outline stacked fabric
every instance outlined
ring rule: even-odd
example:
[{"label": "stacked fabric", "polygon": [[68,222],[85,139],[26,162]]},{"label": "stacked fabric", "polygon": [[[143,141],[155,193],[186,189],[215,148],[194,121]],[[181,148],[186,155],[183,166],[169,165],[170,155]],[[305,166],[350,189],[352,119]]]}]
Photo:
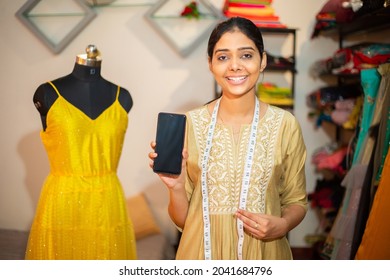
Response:
[{"label": "stacked fabric", "polygon": [[278,106],[292,106],[294,103],[291,90],[290,88],[280,87],[279,87],[273,83],[268,82],[264,82],[259,84],[258,83],[257,94],[261,101],[265,102],[266,103]]},{"label": "stacked fabric", "polygon": [[311,118],[317,117],[316,125],[317,127],[321,126],[323,121],[331,122],[340,126],[346,129],[354,129],[357,127],[363,103],[362,94],[363,96],[362,88],[359,82],[349,84],[334,86],[322,87],[310,93],[306,98],[307,106],[314,110],[309,114]]},{"label": "stacked fabric", "polygon": [[239,16],[247,18],[253,21],[258,27],[277,28],[286,28],[286,26],[279,21],[279,17],[275,13],[274,8],[271,8],[272,0],[226,0],[224,5],[223,12],[227,18]]}]

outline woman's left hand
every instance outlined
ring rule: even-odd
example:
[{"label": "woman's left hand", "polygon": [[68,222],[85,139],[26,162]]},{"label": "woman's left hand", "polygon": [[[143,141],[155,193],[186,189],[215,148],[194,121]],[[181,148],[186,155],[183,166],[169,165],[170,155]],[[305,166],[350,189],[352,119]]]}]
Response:
[{"label": "woman's left hand", "polygon": [[283,218],[265,214],[255,213],[250,212],[245,210],[240,209],[236,212],[235,216],[243,222],[244,229],[255,238],[266,241],[277,239],[282,237],[286,235],[288,230],[288,225],[287,220]]}]

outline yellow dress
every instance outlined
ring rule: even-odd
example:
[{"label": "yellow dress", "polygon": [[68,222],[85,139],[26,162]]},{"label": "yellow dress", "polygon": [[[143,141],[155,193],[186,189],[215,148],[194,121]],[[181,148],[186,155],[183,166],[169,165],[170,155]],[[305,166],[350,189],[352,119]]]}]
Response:
[{"label": "yellow dress", "polygon": [[[305,168],[306,150],[299,124],[291,113],[277,107],[269,106],[265,115],[260,120],[257,131],[257,138],[251,175],[247,198],[246,209],[253,212],[270,214],[280,216],[283,207],[294,204],[303,206],[307,210],[307,199],[305,179]],[[238,259],[237,245],[238,241],[237,224],[234,214],[238,207],[248,143],[250,137],[251,125],[242,125],[238,143],[234,143],[233,132],[230,127],[217,123],[214,131],[213,142],[209,157],[207,178],[209,209],[211,252],[211,259],[234,260]],[[204,247],[201,176],[201,160],[206,144],[207,133],[211,117],[209,112],[205,106],[189,112],[187,116],[187,133],[186,144],[188,151],[186,190],[190,205],[188,215],[185,223],[176,257],[178,259],[204,259]],[[292,253],[286,237],[272,241],[264,242],[252,237],[245,232],[242,254],[242,259],[252,260],[271,259],[292,259]]]},{"label": "yellow dress", "polygon": [[124,138],[128,123],[128,113],[123,109],[118,100],[119,86],[115,102],[109,107],[97,118],[93,120],[76,107],[63,98],[53,84],[52,85],[59,96],[50,109],[47,116],[47,129],[41,132],[41,138],[46,150],[50,164],[50,173],[44,183],[30,233],[25,258],[29,259],[93,260],[110,259],[136,259],[136,246],[132,223],[128,216],[122,187],[116,173],[122,149]]}]

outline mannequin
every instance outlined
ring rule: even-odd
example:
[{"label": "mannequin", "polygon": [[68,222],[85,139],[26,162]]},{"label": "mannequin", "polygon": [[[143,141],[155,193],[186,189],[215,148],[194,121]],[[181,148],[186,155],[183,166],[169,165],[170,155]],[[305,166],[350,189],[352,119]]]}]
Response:
[{"label": "mannequin", "polygon": [[[118,86],[104,79],[101,75],[101,58],[95,45],[89,45],[86,49],[86,54],[81,54],[77,55],[75,64],[72,73],[52,81],[58,90],[65,99],[83,112],[87,116],[94,120],[106,109],[115,102]],[[46,117],[49,110],[58,97],[57,93],[49,83],[44,83],[38,87],[33,97],[33,101],[41,116],[42,123],[44,131],[46,128]],[[121,86],[118,98],[120,103],[125,110],[129,112],[133,105],[133,101],[129,92]]]},{"label": "mannequin", "polygon": [[130,92],[104,79],[100,74],[101,59],[95,46],[89,45],[86,54],[78,55],[72,73],[39,86],[34,95],[34,103],[41,115],[43,129],[39,133],[50,163],[50,171],[44,182],[29,235],[25,258],[32,260],[50,259],[79,260],[136,259],[136,243],[132,222],[128,215],[124,193],[117,171],[128,124],[128,114],[133,104]]}]

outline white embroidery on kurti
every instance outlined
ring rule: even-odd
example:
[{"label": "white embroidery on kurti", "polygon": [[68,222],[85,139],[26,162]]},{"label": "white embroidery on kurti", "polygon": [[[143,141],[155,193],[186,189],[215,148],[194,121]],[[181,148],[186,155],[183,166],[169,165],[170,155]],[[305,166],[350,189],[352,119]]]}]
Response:
[{"label": "white embroidery on kurti", "polygon": [[[238,209],[246,152],[250,135],[250,125],[243,126],[238,145],[234,144],[233,136],[230,129],[217,123],[214,133],[213,145],[209,157],[207,182],[208,188],[210,214],[228,214],[233,213]],[[265,207],[266,191],[273,171],[275,151],[277,138],[284,112],[269,106],[266,114],[259,124],[254,160],[252,168],[250,183],[246,206],[247,210],[252,212],[265,213]],[[199,155],[204,153],[207,131],[210,120],[210,115],[205,106],[203,109],[190,112],[197,146],[200,150]],[[198,160],[199,167],[201,159]]]}]

